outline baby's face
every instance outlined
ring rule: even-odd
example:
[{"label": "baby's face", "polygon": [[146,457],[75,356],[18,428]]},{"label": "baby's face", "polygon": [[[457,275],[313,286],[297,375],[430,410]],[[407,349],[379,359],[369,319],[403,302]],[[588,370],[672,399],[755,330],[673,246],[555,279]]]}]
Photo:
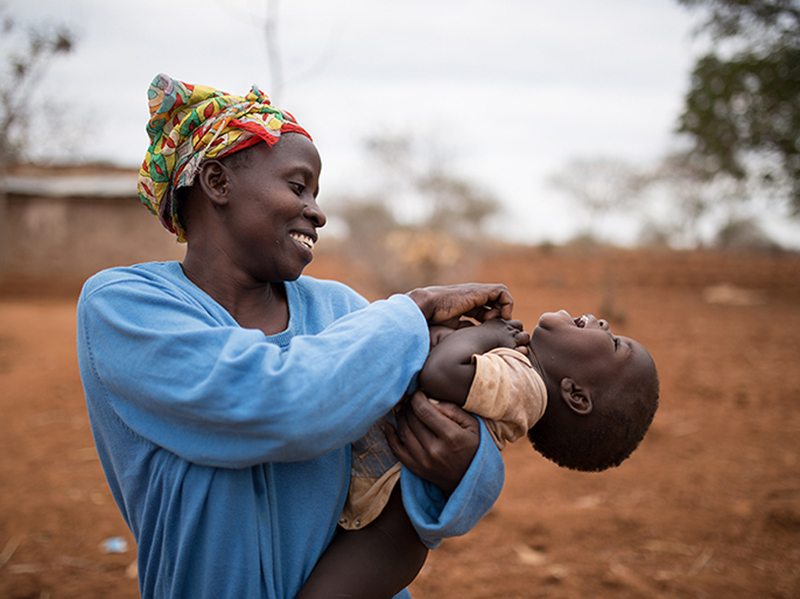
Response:
[{"label": "baby's face", "polygon": [[584,385],[600,386],[619,380],[619,376],[628,376],[649,367],[649,355],[642,345],[630,338],[614,335],[606,321],[596,319],[591,313],[574,318],[566,310],[542,314],[533,333],[529,346],[543,370],[546,378],[557,384],[564,378],[570,378]]}]

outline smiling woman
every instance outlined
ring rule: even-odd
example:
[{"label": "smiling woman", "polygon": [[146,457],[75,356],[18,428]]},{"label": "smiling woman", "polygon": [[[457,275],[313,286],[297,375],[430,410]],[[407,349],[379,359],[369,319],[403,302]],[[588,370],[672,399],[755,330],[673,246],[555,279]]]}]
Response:
[{"label": "smiling woman", "polygon": [[[289,113],[276,109],[257,87],[244,97],[158,75],[149,89],[151,143],[139,174],[139,199],[187,248],[185,261],[141,264],[99,272],[85,284],[78,306],[78,344],[80,369],[97,450],[114,497],[137,542],[140,591],[143,597],[295,597],[334,535],[350,480],[350,446],[400,400],[428,355],[428,325],[468,316],[482,320],[511,316],[512,300],[504,286],[472,284],[418,289],[370,304],[343,284],[302,276],[326,217],[316,202],[322,161],[310,137]],[[420,539],[429,547],[470,529],[493,503],[503,482],[502,462],[483,425],[461,410],[445,418],[432,408],[420,414],[409,413],[397,430],[408,471],[404,507]],[[413,430],[430,429],[429,439],[420,443]]]},{"label": "smiling woman", "polygon": [[[317,204],[321,162],[314,144],[304,135],[287,134],[272,148],[261,143],[241,151],[249,155],[246,168],[229,166],[226,159],[205,161],[194,184],[184,196],[185,206],[180,210],[188,246],[182,269],[188,278],[215,296],[225,293],[220,287],[227,285],[212,269],[221,271],[246,285],[257,286],[257,281],[295,281],[313,258],[313,248],[318,236],[317,229],[325,225],[326,217]],[[260,297],[255,303],[227,301],[226,307],[242,326],[259,329],[268,335],[283,331],[288,323],[285,302],[271,302],[267,311]],[[281,286],[273,291],[282,294]]]}]

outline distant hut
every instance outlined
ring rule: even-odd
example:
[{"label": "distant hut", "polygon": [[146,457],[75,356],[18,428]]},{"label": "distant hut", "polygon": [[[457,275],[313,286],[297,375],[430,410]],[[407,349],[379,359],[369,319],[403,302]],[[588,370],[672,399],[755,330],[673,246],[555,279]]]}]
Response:
[{"label": "distant hut", "polygon": [[136,174],[135,170],[100,166],[50,167],[20,166],[0,180],[0,281],[73,284],[106,267],[150,260],[179,259],[183,254],[184,246],[158,224],[140,203],[136,195]]}]

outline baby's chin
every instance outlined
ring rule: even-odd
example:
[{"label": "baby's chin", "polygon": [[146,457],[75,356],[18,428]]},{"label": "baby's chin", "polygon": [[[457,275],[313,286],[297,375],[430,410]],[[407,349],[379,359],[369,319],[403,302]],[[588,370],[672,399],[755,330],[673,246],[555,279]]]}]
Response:
[{"label": "baby's chin", "polygon": [[555,328],[568,327],[572,327],[576,326],[575,320],[570,313],[563,309],[556,312],[546,312],[541,315],[538,321],[536,328],[534,332],[541,330],[549,331]]}]

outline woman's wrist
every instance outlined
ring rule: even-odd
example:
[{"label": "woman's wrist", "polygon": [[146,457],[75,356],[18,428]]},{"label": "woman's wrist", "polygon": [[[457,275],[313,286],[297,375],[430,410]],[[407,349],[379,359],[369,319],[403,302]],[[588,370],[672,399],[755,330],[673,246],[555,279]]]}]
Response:
[{"label": "woman's wrist", "polygon": [[414,301],[422,313],[426,321],[429,321],[433,313],[433,308],[431,305],[431,298],[433,294],[427,288],[418,288],[405,293],[413,301]]}]

